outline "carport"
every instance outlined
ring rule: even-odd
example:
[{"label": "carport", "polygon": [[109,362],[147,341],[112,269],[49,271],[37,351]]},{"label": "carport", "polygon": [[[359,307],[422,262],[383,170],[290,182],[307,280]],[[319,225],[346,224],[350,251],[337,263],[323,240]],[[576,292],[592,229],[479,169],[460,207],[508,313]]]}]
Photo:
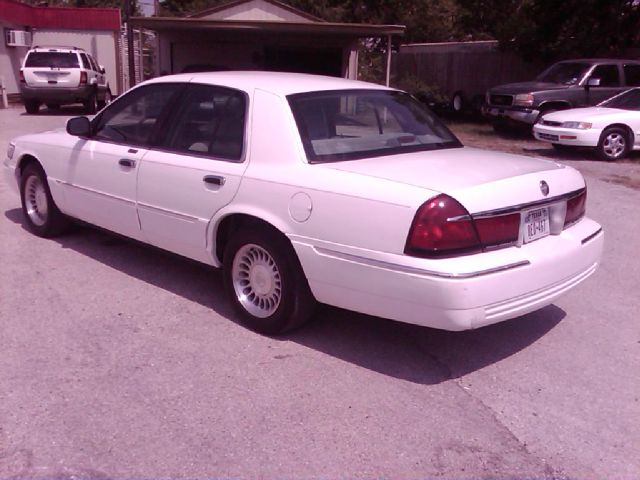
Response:
[{"label": "carport", "polygon": [[[326,22],[273,0],[249,0],[233,2],[224,6],[208,10],[187,18],[161,17],[132,17],[132,27],[151,30],[157,33],[157,51],[156,74],[177,73],[184,71],[211,70],[264,70],[322,74],[350,78],[357,78],[357,63],[358,41],[365,38],[382,37],[390,43],[393,35],[403,35],[405,26],[334,23]],[[389,54],[387,62],[389,72]]]}]

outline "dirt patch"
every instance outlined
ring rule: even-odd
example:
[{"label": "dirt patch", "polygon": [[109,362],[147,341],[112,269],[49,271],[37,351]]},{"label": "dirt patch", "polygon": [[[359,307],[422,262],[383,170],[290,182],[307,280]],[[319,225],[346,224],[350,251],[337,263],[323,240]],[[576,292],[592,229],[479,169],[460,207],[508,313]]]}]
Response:
[{"label": "dirt patch", "polygon": [[606,182],[625,186],[633,189],[640,190],[640,178],[636,177],[633,177],[625,175],[612,175],[601,179]]}]

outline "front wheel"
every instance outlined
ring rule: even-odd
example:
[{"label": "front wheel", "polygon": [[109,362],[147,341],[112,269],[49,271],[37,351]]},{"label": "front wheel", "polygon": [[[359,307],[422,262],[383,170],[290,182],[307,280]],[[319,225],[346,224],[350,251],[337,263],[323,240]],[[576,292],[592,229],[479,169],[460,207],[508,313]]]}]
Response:
[{"label": "front wheel", "polygon": [[52,237],[63,232],[68,225],[68,218],[60,212],[53,200],[47,181],[45,171],[38,165],[33,163],[26,166],[21,176],[20,186],[21,202],[27,229],[36,235],[43,237]]},{"label": "front wheel", "polygon": [[315,301],[294,251],[285,237],[266,228],[252,227],[238,231],[229,241],[224,251],[223,264],[223,272],[226,293],[244,325],[253,330],[265,334],[280,334],[296,328],[306,322],[313,312]]},{"label": "front wheel", "polygon": [[630,144],[627,132],[623,128],[615,127],[611,127],[604,131],[601,136],[597,147],[597,151],[600,158],[606,161],[614,161],[625,157],[630,149]]}]

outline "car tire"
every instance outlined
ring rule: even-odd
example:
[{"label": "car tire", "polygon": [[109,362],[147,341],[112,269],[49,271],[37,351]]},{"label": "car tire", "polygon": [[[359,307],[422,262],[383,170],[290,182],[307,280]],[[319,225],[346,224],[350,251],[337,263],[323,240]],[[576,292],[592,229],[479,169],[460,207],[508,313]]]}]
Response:
[{"label": "car tire", "polygon": [[600,137],[599,142],[596,148],[599,156],[602,160],[609,161],[615,161],[624,158],[628,153],[630,149],[630,142],[628,132],[624,129],[620,127],[612,127],[604,130]]},{"label": "car tire", "polygon": [[94,92],[90,94],[90,95],[83,103],[84,108],[86,113],[89,114],[95,114],[97,110],[98,107],[97,102],[97,97],[95,92]]},{"label": "car tire", "polygon": [[38,236],[47,238],[55,236],[63,232],[69,225],[69,220],[57,207],[52,197],[48,184],[45,172],[39,164],[31,163],[25,167],[20,179],[20,194],[23,214],[25,219],[26,226],[28,230]]},{"label": "car tire", "polygon": [[112,100],[112,94],[109,88],[106,92],[105,92],[103,100],[99,100],[97,103],[97,108],[101,110],[102,109],[106,106],[110,104]]},{"label": "car tire", "polygon": [[243,325],[257,332],[270,335],[281,334],[301,326],[311,317],[316,303],[298,259],[289,241],[281,234],[266,227],[247,227],[238,231],[231,237],[224,250],[223,259],[223,271],[225,290]]},{"label": "car tire", "polygon": [[38,113],[40,107],[40,103],[36,100],[25,100],[24,103],[25,109],[28,114],[34,114]]}]

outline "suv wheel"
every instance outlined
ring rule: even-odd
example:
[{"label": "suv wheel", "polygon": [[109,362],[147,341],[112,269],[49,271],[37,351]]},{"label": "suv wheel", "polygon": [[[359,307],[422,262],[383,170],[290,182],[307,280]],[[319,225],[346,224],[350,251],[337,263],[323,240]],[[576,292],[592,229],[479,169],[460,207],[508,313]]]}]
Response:
[{"label": "suv wheel", "polygon": [[600,138],[597,148],[597,152],[602,159],[606,161],[614,161],[625,157],[629,151],[630,147],[629,143],[628,134],[623,128],[617,127],[613,127],[605,129]]},{"label": "suv wheel", "polygon": [[83,103],[84,108],[87,114],[95,114],[97,110],[98,107],[97,102],[97,97],[95,92],[94,92],[90,94],[90,96]]},{"label": "suv wheel", "polygon": [[25,100],[24,103],[25,109],[28,114],[34,114],[38,113],[40,107],[40,103],[36,100]]},{"label": "suv wheel", "polygon": [[109,88],[105,93],[104,96],[103,100],[98,100],[97,105],[98,109],[103,109],[105,106],[110,104],[112,100],[112,94]]}]

